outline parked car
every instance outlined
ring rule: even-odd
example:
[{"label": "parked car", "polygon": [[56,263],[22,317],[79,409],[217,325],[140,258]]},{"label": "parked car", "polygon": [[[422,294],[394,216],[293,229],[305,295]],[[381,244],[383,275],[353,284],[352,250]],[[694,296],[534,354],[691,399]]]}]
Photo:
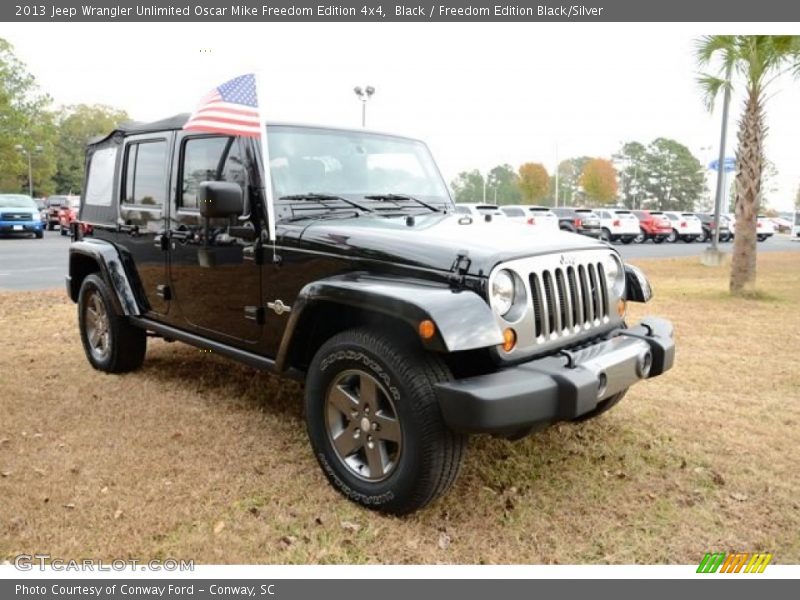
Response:
[{"label": "parked car", "polygon": [[488,221],[505,220],[506,216],[502,211],[498,205],[492,204],[470,203],[458,203],[454,205],[456,214],[472,216],[474,220]]},{"label": "parked car", "polygon": [[763,215],[757,215],[757,239],[760,243],[775,235],[775,228],[771,219]]},{"label": "parked car", "polygon": [[652,214],[666,216],[670,221],[672,231],[667,237],[666,241],[673,243],[679,239],[687,243],[692,242],[701,237],[703,231],[701,222],[693,213],[672,211],[652,211]]},{"label": "parked car", "polygon": [[[654,316],[626,325],[627,303],[649,301],[652,289],[641,269],[625,264],[616,250],[599,241],[556,232],[538,239],[519,225],[477,225],[450,210],[453,202],[426,146],[420,141],[364,131],[293,125],[268,125],[278,246],[271,244],[257,140],[183,130],[187,114],[158,122],[127,126],[88,146],[81,218],[93,224],[92,235],[77,234],[69,249],[68,296],[77,303],[78,327],[87,360],[97,370],[112,373],[134,371],[144,363],[148,335],[180,341],[251,366],[305,381],[304,418],[313,453],[332,486],[349,499],[371,509],[400,514],[420,509],[448,490],[458,474],[468,434],[482,433],[517,439],[553,422],[594,418],[618,403],[630,386],[671,369],[674,359],[673,326]],[[379,158],[382,169],[367,170],[372,158]]]},{"label": "parked car", "polygon": [[[695,213],[699,220],[700,219],[703,230],[702,234],[698,241],[703,242],[711,240],[715,233],[715,217],[713,214],[701,213]],[[718,240],[721,242],[726,242],[730,240],[731,236],[729,222],[726,216],[721,214],[720,219],[719,235]]]},{"label": "parked car", "polygon": [[46,198],[35,198],[34,201],[39,209],[41,220],[46,228],[47,223],[48,215]]},{"label": "parked car", "polygon": [[[758,215],[756,223],[756,237],[758,242],[763,242],[774,235],[775,229],[770,219],[763,215]],[[735,227],[736,217],[734,213],[728,213],[729,221],[729,225],[731,232],[731,238],[735,237]]]},{"label": "parked car", "polygon": [[509,205],[505,206],[500,206],[500,210],[505,214],[507,218],[513,221],[529,225],[546,230],[559,230],[559,218],[549,207],[525,205]]},{"label": "parked car", "polygon": [[47,198],[47,208],[48,212],[47,229],[52,231],[56,226],[60,224],[60,217],[59,213],[62,207],[67,205],[71,202],[79,202],[79,197],[72,195],[52,195]]},{"label": "parked car", "polygon": [[637,217],[630,210],[624,209],[593,209],[600,219],[601,227],[601,239],[611,242],[620,241],[625,244],[629,244],[635,240],[640,233],[640,225]]},{"label": "parked car", "polygon": [[0,194],[0,234],[33,234],[40,240],[43,236],[43,225],[40,212],[35,202],[30,196],[18,194]]},{"label": "parked car", "polygon": [[563,231],[577,233],[591,237],[599,238],[601,234],[600,218],[590,209],[581,209],[562,207],[557,207],[550,210],[558,216],[559,222],[559,228]]},{"label": "parked car", "polygon": [[792,229],[792,220],[782,217],[771,217],[770,219],[775,229],[775,233],[790,233]]},{"label": "parked car", "polygon": [[640,232],[635,241],[637,243],[643,243],[649,239],[658,244],[662,243],[672,231],[672,227],[670,221],[663,213],[653,214],[653,212],[646,210],[634,210],[633,212],[639,220]]},{"label": "parked car", "polygon": [[800,239],[800,211],[795,211],[794,215],[792,231],[791,232],[791,239]]},{"label": "parked car", "polygon": [[72,223],[77,220],[78,213],[80,206],[80,196],[68,196],[66,202],[64,203],[59,211],[59,226],[61,235],[65,236],[70,234],[70,228]]}]

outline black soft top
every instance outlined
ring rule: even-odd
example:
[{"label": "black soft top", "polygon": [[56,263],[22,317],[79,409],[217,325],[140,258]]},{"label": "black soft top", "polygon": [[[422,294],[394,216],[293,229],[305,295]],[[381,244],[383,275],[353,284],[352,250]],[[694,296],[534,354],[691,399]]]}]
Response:
[{"label": "black soft top", "polygon": [[146,133],[171,130],[181,130],[190,117],[190,113],[181,113],[166,118],[151,122],[147,122],[131,121],[120,124],[117,128],[106,135],[92,139],[89,143],[90,146],[101,144],[107,140],[117,135],[127,136],[142,133]]}]

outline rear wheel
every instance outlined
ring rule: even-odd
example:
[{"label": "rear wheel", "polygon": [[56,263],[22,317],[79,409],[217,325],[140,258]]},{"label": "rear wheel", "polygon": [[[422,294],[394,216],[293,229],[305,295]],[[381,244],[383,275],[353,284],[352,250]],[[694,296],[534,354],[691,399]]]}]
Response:
[{"label": "rear wheel", "polygon": [[666,241],[670,243],[674,243],[678,240],[678,235],[677,231],[673,229],[666,237]]},{"label": "rear wheel", "polygon": [[761,242],[765,241],[768,237],[769,236],[763,235],[758,235],[757,237],[757,241],[760,242]]},{"label": "rear wheel", "polygon": [[444,423],[434,393],[434,384],[450,377],[447,367],[436,357],[424,353],[417,347],[362,329],[355,329],[338,334],[323,344],[315,356],[308,371],[305,396],[307,430],[314,453],[330,483],[349,499],[368,508],[396,514],[408,513],[423,507],[447,491],[458,474],[466,441],[465,436],[452,432]]},{"label": "rear wheel", "polygon": [[84,280],[80,289],[78,301],[78,311],[81,340],[88,360],[95,369],[111,373],[120,373],[132,371],[140,367],[144,360],[146,349],[146,334],[144,330],[132,326],[124,316],[120,316],[115,313],[109,290],[102,278],[95,274],[90,274]]},{"label": "rear wheel", "polygon": [[602,228],[600,235],[600,239],[603,241],[611,243],[612,237],[609,229],[605,228]]},{"label": "rear wheel", "polygon": [[710,232],[706,232],[706,230],[703,230],[701,234],[697,237],[697,241],[701,243],[705,242],[706,241],[711,238]]},{"label": "rear wheel", "polygon": [[640,233],[633,239],[634,243],[639,244],[644,243],[647,239],[647,235],[644,229],[640,229]]},{"label": "rear wheel", "polygon": [[623,244],[629,244],[635,241],[635,239],[639,236],[624,236],[620,238],[620,239]]},{"label": "rear wheel", "polygon": [[653,237],[653,242],[656,244],[660,244],[664,242],[667,238],[666,236],[657,236]]}]

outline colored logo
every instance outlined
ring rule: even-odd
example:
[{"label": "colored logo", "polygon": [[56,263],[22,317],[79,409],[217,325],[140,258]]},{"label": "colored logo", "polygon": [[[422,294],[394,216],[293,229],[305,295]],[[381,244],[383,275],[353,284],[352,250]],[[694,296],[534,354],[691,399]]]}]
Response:
[{"label": "colored logo", "polygon": [[734,553],[728,554],[721,552],[716,553],[706,553],[699,565],[696,572],[699,573],[763,573],[766,567],[771,560],[773,555],[768,553]]}]

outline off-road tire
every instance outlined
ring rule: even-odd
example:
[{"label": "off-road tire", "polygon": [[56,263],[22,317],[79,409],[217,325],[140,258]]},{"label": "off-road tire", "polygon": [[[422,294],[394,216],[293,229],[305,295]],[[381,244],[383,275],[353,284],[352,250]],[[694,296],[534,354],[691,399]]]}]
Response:
[{"label": "off-road tire", "polygon": [[[109,289],[101,277],[96,274],[90,274],[83,281],[79,292],[78,303],[78,315],[81,340],[88,360],[95,369],[110,373],[123,373],[138,369],[144,361],[146,350],[146,332],[131,325],[125,317],[116,314]],[[94,306],[95,301],[99,302],[105,311],[107,322],[107,352],[100,356],[94,351],[87,328],[91,326],[89,314],[90,302]]]},{"label": "off-road tire", "polygon": [[[422,508],[446,492],[458,476],[466,444],[466,436],[453,432],[446,427],[434,394],[434,384],[451,378],[450,372],[440,359],[421,350],[414,340],[405,342],[363,329],[352,329],[336,335],[323,344],[314,357],[308,370],[305,392],[305,409],[307,430],[313,451],[324,473],[335,488],[349,499],[368,508],[392,514],[406,514]],[[340,456],[333,444],[328,415],[329,392],[341,377],[352,372],[361,372],[374,379],[387,392],[395,410],[401,433],[402,446],[393,468],[381,481],[369,481],[359,476]],[[343,431],[349,432],[349,424]]]}]

